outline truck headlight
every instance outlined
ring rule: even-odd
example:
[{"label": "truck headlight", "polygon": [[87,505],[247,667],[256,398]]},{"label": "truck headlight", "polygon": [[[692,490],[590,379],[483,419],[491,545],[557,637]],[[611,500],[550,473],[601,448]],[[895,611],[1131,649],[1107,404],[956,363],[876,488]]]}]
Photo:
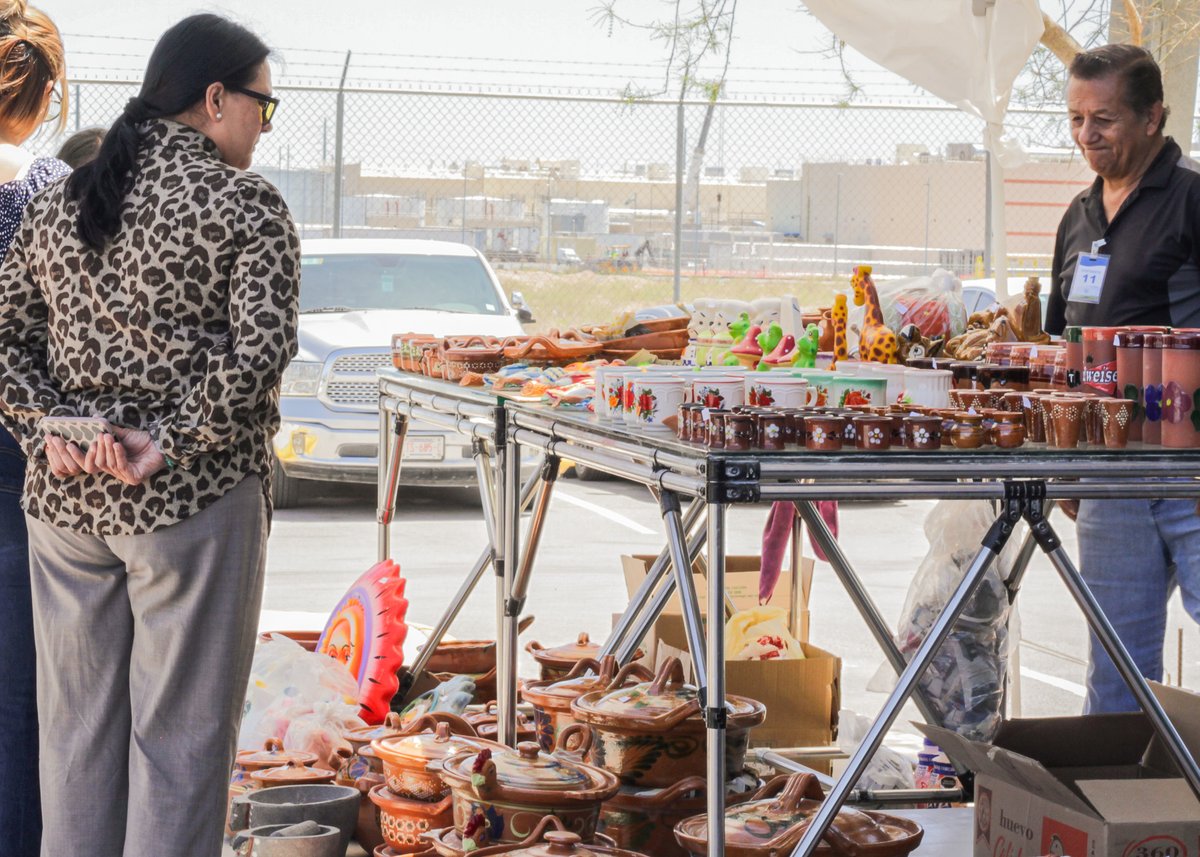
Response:
[{"label": "truck headlight", "polygon": [[294,360],[289,363],[282,376],[280,392],[281,396],[313,396],[317,395],[323,364],[315,362],[298,361]]}]

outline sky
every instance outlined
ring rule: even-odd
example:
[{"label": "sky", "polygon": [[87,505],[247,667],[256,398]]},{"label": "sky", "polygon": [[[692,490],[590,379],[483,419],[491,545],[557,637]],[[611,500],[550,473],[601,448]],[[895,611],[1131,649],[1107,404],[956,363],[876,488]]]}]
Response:
[{"label": "sky", "polygon": [[[155,37],[180,18],[200,10],[228,14],[262,35],[282,59],[282,76],[293,82],[336,78],[346,51],[352,51],[351,80],[403,83],[468,83],[619,91],[630,81],[651,89],[660,83],[666,53],[644,32],[618,25],[611,32],[594,21],[598,0],[443,0],[439,2],[403,0],[240,0],[236,3],[198,4],[177,0],[138,0],[136,15],[113,15],[113,5],[89,0],[45,0],[40,4],[64,32],[71,72],[89,77],[128,77],[143,66]],[[843,84],[832,63],[818,53],[829,44],[828,31],[804,12],[799,0],[754,0],[737,6],[730,87],[751,98],[813,90],[816,83],[836,92]],[[864,60],[856,64],[869,83],[877,80],[884,95],[912,96],[912,88],[888,77]],[[617,8],[644,21],[669,12],[671,5],[653,0],[623,0]]]}]

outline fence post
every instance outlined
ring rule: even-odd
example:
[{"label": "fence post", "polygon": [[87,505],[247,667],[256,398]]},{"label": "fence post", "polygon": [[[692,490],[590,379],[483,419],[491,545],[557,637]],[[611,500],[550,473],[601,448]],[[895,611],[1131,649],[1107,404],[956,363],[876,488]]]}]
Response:
[{"label": "fence post", "polygon": [[352,53],[347,51],[336,100],[334,193],[332,235],[336,238],[341,238],[342,222],[344,167],[343,139],[344,135],[344,106],[345,84]]},{"label": "fence post", "polygon": [[685,153],[684,124],[684,109],[683,92],[681,92],[677,107],[676,148],[676,179],[675,196],[674,247],[673,302],[677,304],[681,302],[681,268],[683,201],[683,177]]}]

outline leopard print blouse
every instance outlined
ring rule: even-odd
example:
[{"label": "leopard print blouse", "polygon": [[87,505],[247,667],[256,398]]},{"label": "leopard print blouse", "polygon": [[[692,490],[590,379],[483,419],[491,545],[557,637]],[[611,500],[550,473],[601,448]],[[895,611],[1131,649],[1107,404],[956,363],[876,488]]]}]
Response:
[{"label": "leopard print blouse", "polygon": [[[199,132],[170,120],[153,120],[139,127],[142,137],[135,179],[122,207],[122,228],[102,253],[93,252],[76,237],[77,204],[66,198],[64,181],[34,197],[0,273],[0,415],[29,458],[23,503],[29,516],[55,525],[97,535],[143,534],[176,523],[204,509],[252,473],[261,477],[269,501],[272,437],[278,426],[278,386],[283,371],[296,350],[300,268],[298,235],[280,193],[264,179],[223,164],[214,143]],[[50,472],[36,425],[46,415],[102,416],[115,425],[149,430],[159,449],[176,464],[134,487],[101,473],[59,479]]]}]

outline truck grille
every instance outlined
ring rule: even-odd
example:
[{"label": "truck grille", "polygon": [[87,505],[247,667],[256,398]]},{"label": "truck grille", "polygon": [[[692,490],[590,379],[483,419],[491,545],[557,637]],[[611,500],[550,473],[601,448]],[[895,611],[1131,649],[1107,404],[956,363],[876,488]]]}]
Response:
[{"label": "truck grille", "polygon": [[390,351],[346,354],[335,358],[326,370],[323,388],[323,396],[329,404],[337,407],[367,410],[375,410],[378,405],[378,381],[376,375],[377,370],[390,367],[392,359]]}]

